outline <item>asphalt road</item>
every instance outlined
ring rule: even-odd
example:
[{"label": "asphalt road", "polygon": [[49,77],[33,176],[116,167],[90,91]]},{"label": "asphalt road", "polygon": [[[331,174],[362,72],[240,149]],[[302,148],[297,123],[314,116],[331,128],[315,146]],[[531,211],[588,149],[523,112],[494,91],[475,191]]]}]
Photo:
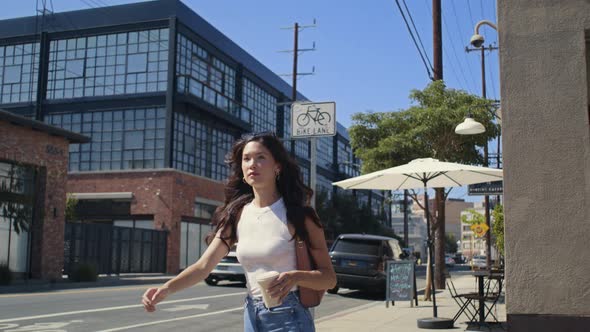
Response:
[{"label": "asphalt road", "polygon": [[[140,296],[150,285],[88,288],[31,293],[8,294],[0,295],[0,332],[23,332],[102,331],[196,331],[243,331],[243,308],[246,289],[242,284],[228,283],[213,287],[201,283],[189,289],[173,295],[160,305],[155,313],[146,313],[140,303]],[[316,320],[328,319],[340,313],[371,304],[377,301],[384,301],[384,295],[341,289],[337,295],[326,294],[321,306],[315,310]],[[418,289],[424,287],[424,278],[418,277]]]}]

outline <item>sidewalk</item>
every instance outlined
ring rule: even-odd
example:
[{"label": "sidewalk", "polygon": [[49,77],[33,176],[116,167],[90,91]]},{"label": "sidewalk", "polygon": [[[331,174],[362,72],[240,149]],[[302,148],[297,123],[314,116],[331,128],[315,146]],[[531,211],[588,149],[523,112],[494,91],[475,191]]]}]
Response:
[{"label": "sidewalk", "polygon": [[[419,307],[410,307],[410,302],[396,302],[394,306],[385,307],[385,302],[379,302],[363,306],[329,316],[316,319],[316,328],[318,332],[343,331],[368,331],[372,332],[391,331],[409,332],[430,331],[417,328],[417,319],[422,318],[428,318],[433,316],[432,302],[422,302],[423,295],[419,295]],[[452,319],[459,307],[446,289],[436,293],[436,298],[439,317]],[[475,278],[470,275],[453,276],[453,281],[459,293],[471,292],[476,290]],[[499,321],[506,322],[505,304],[502,298],[497,305],[495,314]],[[469,326],[464,322],[469,319],[463,314],[455,323],[454,331],[465,331]],[[505,331],[507,323],[503,323],[504,330],[500,326],[488,327],[482,327],[481,331]],[[478,331],[477,327],[471,327],[468,331]]]},{"label": "sidewalk", "polygon": [[43,292],[48,291],[73,289],[91,287],[104,287],[151,284],[162,284],[175,276],[158,273],[143,273],[139,274],[129,273],[128,274],[112,275],[99,275],[97,282],[70,282],[64,275],[64,279],[53,282],[49,282],[45,280],[15,280],[10,286],[0,286],[0,294],[13,293]]}]

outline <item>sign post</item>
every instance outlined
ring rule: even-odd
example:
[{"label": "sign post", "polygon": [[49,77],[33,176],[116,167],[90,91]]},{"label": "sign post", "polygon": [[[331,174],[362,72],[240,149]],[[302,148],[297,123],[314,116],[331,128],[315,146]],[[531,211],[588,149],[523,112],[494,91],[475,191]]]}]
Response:
[{"label": "sign post", "polygon": [[314,193],[311,202],[312,207],[315,207],[316,178],[317,152],[317,137],[332,136],[336,135],[336,123],[335,102],[305,102],[303,103],[295,102],[291,109],[291,127],[292,129],[291,138],[309,138],[311,144],[310,167],[310,186]]},{"label": "sign post", "polygon": [[480,183],[476,184],[468,185],[468,195],[473,196],[481,195],[479,196],[488,195],[503,195],[503,181],[494,181],[492,182]]}]

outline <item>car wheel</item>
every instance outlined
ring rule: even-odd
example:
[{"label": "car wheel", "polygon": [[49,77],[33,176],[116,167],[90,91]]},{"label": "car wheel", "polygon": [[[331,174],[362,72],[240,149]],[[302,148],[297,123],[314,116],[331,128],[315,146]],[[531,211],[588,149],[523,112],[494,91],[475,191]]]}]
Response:
[{"label": "car wheel", "polygon": [[339,286],[335,286],[334,288],[330,289],[329,289],[326,291],[330,294],[337,294],[338,290],[339,290]]},{"label": "car wheel", "polygon": [[216,286],[218,284],[218,280],[214,278],[210,277],[207,277],[205,280],[206,284],[210,285],[211,286]]}]

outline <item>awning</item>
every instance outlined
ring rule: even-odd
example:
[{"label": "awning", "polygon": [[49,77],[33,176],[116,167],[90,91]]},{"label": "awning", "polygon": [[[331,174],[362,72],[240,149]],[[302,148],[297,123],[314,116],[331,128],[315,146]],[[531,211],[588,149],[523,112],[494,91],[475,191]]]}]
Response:
[{"label": "awning", "polygon": [[103,200],[107,199],[114,200],[130,200],[134,197],[132,192],[102,192],[100,193],[69,193],[70,197],[79,200]]}]

